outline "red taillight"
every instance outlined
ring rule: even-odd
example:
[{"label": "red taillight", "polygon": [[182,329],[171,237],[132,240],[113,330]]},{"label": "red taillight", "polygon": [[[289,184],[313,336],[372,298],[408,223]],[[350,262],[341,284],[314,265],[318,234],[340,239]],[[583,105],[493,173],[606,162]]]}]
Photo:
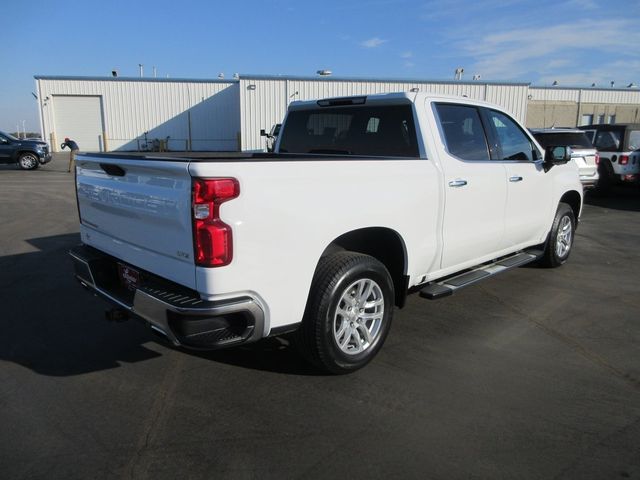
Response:
[{"label": "red taillight", "polygon": [[600,161],[600,156],[599,152],[596,152],[595,157],[595,164],[598,165],[599,165]]},{"label": "red taillight", "polygon": [[194,178],[193,183],[193,219],[195,263],[200,266],[215,267],[227,265],[231,262],[233,255],[232,229],[220,219],[219,212],[221,204],[238,196],[240,192],[239,183],[235,178],[224,178],[202,179]]},{"label": "red taillight", "polygon": [[627,165],[629,161],[629,156],[627,155],[621,155],[619,158],[619,164],[622,165]]}]

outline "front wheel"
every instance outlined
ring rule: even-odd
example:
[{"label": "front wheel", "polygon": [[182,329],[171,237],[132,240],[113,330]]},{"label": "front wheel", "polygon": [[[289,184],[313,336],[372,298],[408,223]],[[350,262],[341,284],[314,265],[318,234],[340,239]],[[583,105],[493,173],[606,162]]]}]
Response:
[{"label": "front wheel", "polygon": [[313,280],[307,306],[301,327],[297,334],[298,346],[305,357],[322,370],[336,374],[348,373],[360,369],[373,359],[383,345],[391,325],[393,310],[394,289],[391,277],[384,265],[374,258],[366,255],[350,252],[340,252],[321,259]]},{"label": "front wheel", "polygon": [[18,163],[21,169],[26,170],[32,170],[37,168],[39,164],[38,158],[35,154],[31,153],[23,153],[19,158]]},{"label": "front wheel", "polygon": [[558,267],[565,263],[569,257],[573,243],[575,231],[575,216],[573,210],[568,204],[560,203],[555,216],[542,260],[542,264],[547,267],[553,268]]}]

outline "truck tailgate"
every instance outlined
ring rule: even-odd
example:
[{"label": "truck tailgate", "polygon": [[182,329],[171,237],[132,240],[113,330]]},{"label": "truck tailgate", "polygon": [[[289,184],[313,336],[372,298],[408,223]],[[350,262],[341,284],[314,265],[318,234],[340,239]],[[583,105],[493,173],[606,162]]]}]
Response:
[{"label": "truck tailgate", "polygon": [[86,155],[78,157],[76,185],[83,243],[90,245],[132,265],[164,277],[191,288],[195,288],[195,267],[193,259],[193,241],[191,213],[191,180],[188,161],[137,159]]}]

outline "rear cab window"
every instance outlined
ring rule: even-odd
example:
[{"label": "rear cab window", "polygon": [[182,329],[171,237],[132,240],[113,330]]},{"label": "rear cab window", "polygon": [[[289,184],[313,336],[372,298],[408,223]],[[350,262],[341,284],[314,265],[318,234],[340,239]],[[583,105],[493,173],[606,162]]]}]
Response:
[{"label": "rear cab window", "polygon": [[332,106],[289,111],[285,126],[282,131],[279,152],[284,153],[350,155],[365,156],[404,157],[419,158],[419,152],[412,104],[404,105],[362,105]]}]

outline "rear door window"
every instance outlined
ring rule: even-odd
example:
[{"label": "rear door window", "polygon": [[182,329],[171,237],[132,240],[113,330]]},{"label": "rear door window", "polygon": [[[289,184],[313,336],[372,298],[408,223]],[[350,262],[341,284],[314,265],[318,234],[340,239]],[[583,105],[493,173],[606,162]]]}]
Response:
[{"label": "rear door window", "polygon": [[280,153],[299,153],[380,156],[419,157],[416,129],[413,117],[412,105],[374,106],[358,106],[327,107],[304,110],[293,110],[288,114],[286,123],[281,135]]},{"label": "rear door window", "polygon": [[472,106],[440,103],[435,105],[447,149],[449,153],[463,160],[478,161],[485,161],[490,160],[488,145],[487,140],[478,109]]}]

